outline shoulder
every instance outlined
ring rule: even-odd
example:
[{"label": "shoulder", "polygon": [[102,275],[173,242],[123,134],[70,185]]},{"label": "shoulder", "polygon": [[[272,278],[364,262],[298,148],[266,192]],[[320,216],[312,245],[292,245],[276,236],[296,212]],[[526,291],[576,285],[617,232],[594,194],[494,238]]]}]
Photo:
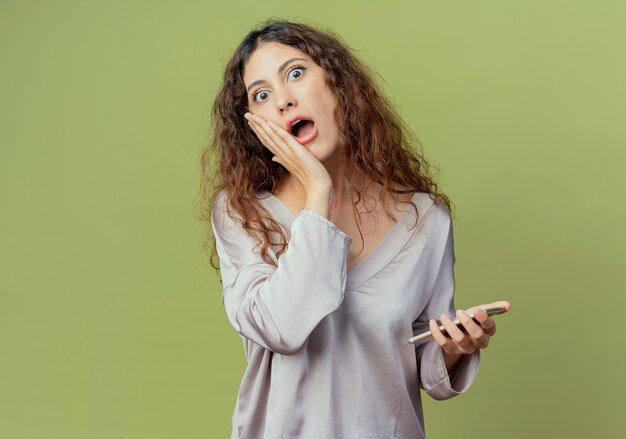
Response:
[{"label": "shoulder", "polygon": [[447,205],[442,201],[434,198],[432,194],[421,192],[416,192],[414,199],[416,203],[421,221],[426,221],[441,225],[448,225],[452,220],[450,211]]},{"label": "shoulder", "polygon": [[[440,222],[445,222],[451,220],[450,212],[446,204],[431,194],[426,192],[418,192],[420,191],[414,193],[410,200],[406,199],[403,201],[413,201],[417,208],[420,217],[426,219],[427,215],[431,221]],[[394,182],[393,188],[398,191],[409,191],[411,189]]]},{"label": "shoulder", "polygon": [[[214,197],[211,208],[211,215],[213,223],[223,228],[234,227],[240,227],[244,222],[244,217],[241,211],[232,206],[231,201],[231,195],[227,189],[223,188]],[[270,191],[262,191],[255,194],[260,203],[265,205],[267,209],[267,203],[266,198],[270,195]]]},{"label": "shoulder", "polygon": [[211,215],[213,222],[223,223],[224,219],[223,219],[227,212],[227,205],[228,199],[227,192],[224,188],[217,193],[213,199],[211,207]]},{"label": "shoulder", "polygon": [[453,224],[450,210],[444,202],[440,200],[435,200],[432,194],[419,192],[414,199],[417,205],[419,214],[418,221],[419,234],[430,243],[431,246],[438,247],[445,244],[453,234]]},{"label": "shoulder", "polygon": [[[225,210],[230,200],[230,195],[228,189],[222,188],[216,195],[213,202],[213,207]],[[271,191],[266,190],[255,193],[257,200],[263,201],[271,195]]]},{"label": "shoulder", "polygon": [[227,189],[221,189],[215,196],[213,200],[213,210],[225,210],[228,199],[228,193]]},{"label": "shoulder", "polygon": [[240,221],[241,217],[235,210],[229,207],[230,203],[229,194],[227,189],[222,189],[214,197],[211,209],[211,215],[214,226],[219,229],[224,230],[235,227],[236,229],[236,222]]}]

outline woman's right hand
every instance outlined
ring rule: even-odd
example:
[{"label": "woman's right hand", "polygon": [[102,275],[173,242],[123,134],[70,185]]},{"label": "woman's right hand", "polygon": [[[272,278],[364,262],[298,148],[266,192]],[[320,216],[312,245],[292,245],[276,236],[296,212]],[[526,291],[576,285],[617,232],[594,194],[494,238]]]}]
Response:
[{"label": "woman's right hand", "polygon": [[289,133],[282,128],[271,122],[265,121],[262,117],[246,112],[244,116],[255,133],[262,143],[266,147],[275,155],[271,160],[281,164],[300,181],[307,195],[321,192],[326,193],[332,192],[332,179],[324,166],[305,146],[301,144]]}]

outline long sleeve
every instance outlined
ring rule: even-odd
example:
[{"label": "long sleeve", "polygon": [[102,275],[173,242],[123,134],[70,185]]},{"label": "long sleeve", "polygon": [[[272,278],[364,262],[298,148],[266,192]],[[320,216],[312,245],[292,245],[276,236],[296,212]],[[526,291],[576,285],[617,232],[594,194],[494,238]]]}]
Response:
[{"label": "long sleeve", "polygon": [[248,235],[243,227],[228,216],[225,210],[225,193],[223,190],[216,199],[211,218],[221,270],[223,287],[222,300],[229,320],[239,334],[268,350],[285,355],[294,355],[305,346],[309,336],[322,319],[340,306],[344,298],[347,273],[347,258],[352,239],[329,220],[316,212],[305,208],[301,209],[291,225],[289,245],[278,261],[278,268],[266,263],[258,252],[256,242]]},{"label": "long sleeve", "polygon": [[[416,346],[416,356],[421,386],[433,399],[444,400],[465,392],[472,384],[478,372],[480,361],[480,349],[469,355],[463,355],[453,370],[452,374],[448,374],[443,357],[443,352],[441,348],[432,338]],[[440,209],[439,221],[440,225],[439,231],[435,233],[433,238],[436,249],[433,253],[434,260],[441,261],[435,276],[434,286],[429,301],[421,314],[413,324],[413,335],[429,330],[428,323],[429,319],[439,320],[441,314],[446,313],[454,319],[456,311],[454,304],[455,281],[454,272],[455,256],[454,251],[453,226],[448,209]]]}]

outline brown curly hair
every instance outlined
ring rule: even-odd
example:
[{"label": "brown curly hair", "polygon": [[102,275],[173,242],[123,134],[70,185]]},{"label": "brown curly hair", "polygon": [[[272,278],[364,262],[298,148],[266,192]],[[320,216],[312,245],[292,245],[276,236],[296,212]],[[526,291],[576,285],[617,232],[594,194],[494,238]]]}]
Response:
[{"label": "brown curly hair", "polygon": [[[244,113],[249,111],[243,74],[247,61],[261,43],[274,42],[291,46],[309,55],[326,73],[326,83],[338,100],[334,115],[340,136],[340,147],[343,152],[341,176],[346,187],[356,195],[357,199],[353,206],[354,212],[365,190],[354,186],[355,176],[381,185],[381,199],[388,193],[398,202],[400,193],[427,192],[432,200],[443,202],[451,211],[451,203],[447,196],[437,191],[437,186],[429,172],[430,167],[423,155],[421,145],[372,78],[378,75],[361,61],[347,44],[331,30],[301,23],[277,19],[269,19],[247,34],[228,61],[224,70],[223,83],[215,99],[212,111],[212,138],[200,155],[200,190],[196,200],[197,218],[209,226],[205,237],[211,236],[211,213],[218,194],[226,189],[228,215],[242,226],[261,248],[261,256],[264,262],[277,266],[267,251],[270,245],[278,245],[277,258],[286,250],[288,243],[283,226],[272,219],[271,215],[258,199],[257,194],[266,190],[273,193],[289,172],[284,166],[271,160],[273,155],[245,125]],[[215,241],[213,236],[209,261],[213,269],[220,270]],[[272,243],[269,237],[272,232],[278,233],[282,242]],[[385,212],[392,221],[396,220],[385,207]],[[417,206],[411,202],[417,216]]]}]

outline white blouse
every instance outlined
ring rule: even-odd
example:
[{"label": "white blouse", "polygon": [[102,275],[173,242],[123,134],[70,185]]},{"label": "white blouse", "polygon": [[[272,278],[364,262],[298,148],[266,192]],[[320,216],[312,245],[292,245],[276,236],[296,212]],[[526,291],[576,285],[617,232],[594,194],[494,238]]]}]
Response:
[{"label": "white blouse", "polygon": [[[263,261],[256,244],[243,228],[225,214],[225,191],[221,191],[212,212],[212,223],[220,263],[223,286],[222,299],[229,321],[242,338],[248,365],[242,380],[232,419],[232,439],[394,439],[425,438],[420,388],[436,400],[444,400],[465,392],[474,381],[480,362],[480,349],[470,355],[464,355],[450,376],[446,370],[441,348],[432,340],[416,345],[408,343],[409,338],[428,329],[428,320],[446,313],[454,317],[454,263],[453,226],[447,206],[432,201],[427,193],[416,192],[412,198],[419,211],[419,226],[409,229],[416,219],[413,209],[407,204],[402,215],[372,253],[348,271],[347,258],[352,239],[328,219],[314,211],[302,207],[296,217],[277,197],[266,190],[257,196],[268,207],[274,218],[288,229],[289,246],[278,261],[277,268]],[[275,249],[270,246],[271,255],[276,262]]]}]

